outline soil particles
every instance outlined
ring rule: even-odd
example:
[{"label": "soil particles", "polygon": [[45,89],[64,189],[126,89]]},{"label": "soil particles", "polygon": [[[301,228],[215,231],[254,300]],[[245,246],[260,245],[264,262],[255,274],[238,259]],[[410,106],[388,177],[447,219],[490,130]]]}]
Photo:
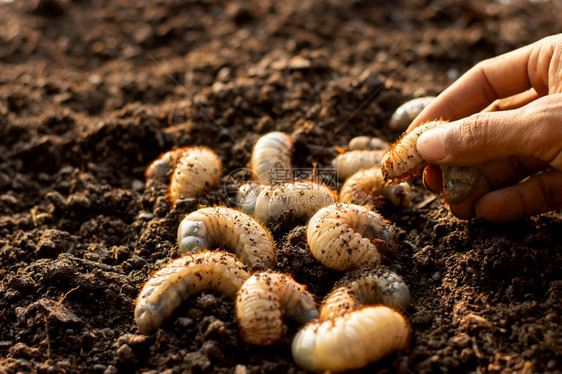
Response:
[{"label": "soil particles", "polygon": [[[241,180],[254,144],[262,134],[278,129],[294,138],[293,168],[322,171],[354,135],[370,135],[393,141],[401,134],[387,126],[394,109],[413,97],[436,95],[476,63],[562,31],[562,1],[478,0],[284,0],[233,1],[125,0],[0,0],[0,295],[0,373],[303,373],[291,357],[290,343],[299,326],[291,322],[284,340],[266,348],[245,344],[240,338],[232,299],[210,291],[190,298],[155,334],[143,335],[135,325],[133,312],[137,295],[152,273],[180,255],[175,235],[181,218],[202,206],[233,205],[231,188]],[[377,210],[395,226],[399,254],[385,265],[402,276],[410,288],[412,304],[405,313],[412,326],[411,346],[363,369],[358,372],[544,373],[562,372],[561,276],[562,216],[557,211],[502,226],[456,219],[437,195],[426,190],[418,178],[413,180],[414,200],[408,208],[381,207]],[[145,168],[164,151],[191,145],[208,146],[219,154],[225,168],[220,183],[201,197],[181,200],[172,207],[168,197],[167,180],[145,181]],[[305,238],[306,219],[285,214],[267,223],[278,246],[276,271],[290,274],[320,301],[345,273],[326,269],[309,254]]]}]

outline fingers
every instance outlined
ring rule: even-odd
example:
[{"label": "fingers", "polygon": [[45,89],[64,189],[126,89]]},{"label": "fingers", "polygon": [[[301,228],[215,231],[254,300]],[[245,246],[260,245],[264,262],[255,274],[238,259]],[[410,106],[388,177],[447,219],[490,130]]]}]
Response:
[{"label": "fingers", "polygon": [[530,157],[511,157],[500,160],[496,160],[486,163],[483,169],[482,176],[486,179],[487,183],[493,190],[517,183],[527,177],[540,171],[548,169],[549,165],[543,161]]},{"label": "fingers", "polygon": [[[549,85],[560,84],[555,82],[549,82],[549,70],[551,66],[551,62],[561,58],[562,33],[539,40],[534,43],[497,57],[482,61],[468,71],[438,96],[436,100],[418,115],[409,128],[415,127],[424,122],[441,118],[453,121],[481,111],[497,99],[509,97],[533,88],[541,97],[548,93]],[[551,72],[558,80],[558,72]]]},{"label": "fingers", "polygon": [[455,166],[468,166],[483,163],[487,161],[515,155],[535,157],[547,162],[556,169],[562,170],[562,106],[562,94],[554,94],[540,98],[521,108],[507,111],[479,113],[458,121],[452,122],[425,132],[420,136],[417,142],[417,148],[423,158],[432,163]]},{"label": "fingers", "polygon": [[[543,161],[530,157],[513,157],[504,159],[488,162],[483,169],[481,177],[486,180],[486,188],[478,195],[481,196],[493,189],[497,189],[520,181],[524,178],[537,172],[547,169],[549,165]],[[423,175],[423,182],[425,187],[430,190],[437,193],[441,192],[443,188],[443,179],[441,170],[438,165],[429,164],[424,168]]]},{"label": "fingers", "polygon": [[519,108],[539,98],[538,93],[534,89],[530,89],[521,93],[505,98],[497,100],[481,111],[488,112],[510,110]]},{"label": "fingers", "polygon": [[491,192],[483,196],[476,204],[476,214],[483,219],[495,223],[508,222],[542,213],[562,207],[562,172],[554,170],[551,170],[538,174],[518,184],[505,188]]},{"label": "fingers", "polygon": [[[493,191],[519,182],[528,176],[548,168],[548,164],[540,160],[528,157],[520,158],[513,157],[505,159],[492,161],[484,165],[481,178],[474,190],[465,200],[458,204],[450,204],[450,208],[453,214],[459,218],[464,219],[468,219],[474,217],[475,213],[475,205],[481,197]],[[438,166],[429,164],[423,171],[424,185],[430,190],[437,193],[443,190],[441,171]]]},{"label": "fingers", "polygon": [[[562,125],[562,79],[562,34],[558,34],[506,54],[479,63],[448,88],[411,123],[410,130],[424,122],[440,118],[455,121],[422,133],[417,142],[417,149],[425,160],[433,164],[452,166],[466,166],[485,164],[485,172],[471,195],[459,204],[449,206],[452,212],[460,218],[471,218],[476,212],[485,219],[495,222],[508,221],[562,207]],[[431,190],[440,191],[442,179],[435,165],[424,169],[424,184]],[[524,156],[536,163],[532,166],[515,164],[505,169],[498,160],[516,160]],[[525,169],[529,172],[545,169],[549,164],[554,170],[534,175],[526,180],[510,187],[504,186],[521,181]],[[514,203],[510,204],[511,199],[516,199]]]},{"label": "fingers", "polygon": [[453,214],[459,218],[464,219],[468,219],[475,216],[475,205],[483,196],[491,192],[519,182],[529,176],[547,168],[548,164],[536,159],[527,157],[521,158],[512,157],[505,159],[492,161],[484,165],[481,177],[473,192],[464,200],[458,204],[451,204],[450,208]]}]

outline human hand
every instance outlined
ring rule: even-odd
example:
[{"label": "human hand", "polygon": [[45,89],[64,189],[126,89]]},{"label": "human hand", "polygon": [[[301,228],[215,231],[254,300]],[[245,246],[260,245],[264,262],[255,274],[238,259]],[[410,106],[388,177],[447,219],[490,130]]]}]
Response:
[{"label": "human hand", "polygon": [[[469,218],[475,215],[492,222],[504,222],[516,220],[562,207],[562,34],[558,34],[497,57],[480,62],[439,95],[435,101],[419,114],[409,129],[439,117],[452,121],[440,127],[424,132],[417,141],[417,149],[425,160],[436,165],[455,166],[467,166],[483,164],[481,177],[474,191],[462,202],[450,206],[452,213],[461,218]],[[432,191],[441,191],[441,174],[434,165],[424,171],[424,183]]]}]

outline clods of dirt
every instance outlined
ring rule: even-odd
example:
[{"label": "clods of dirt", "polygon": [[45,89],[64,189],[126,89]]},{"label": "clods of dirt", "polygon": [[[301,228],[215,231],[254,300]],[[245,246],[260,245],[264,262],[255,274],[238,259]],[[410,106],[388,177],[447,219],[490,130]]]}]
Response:
[{"label": "clods of dirt", "polygon": [[[331,1],[111,1],[38,0],[0,2],[0,325],[0,372],[56,373],[181,372],[234,373],[299,373],[290,353],[290,341],[299,326],[291,325],[285,339],[272,347],[248,346],[239,337],[232,300],[208,291],[190,300],[160,329],[151,336],[141,335],[133,320],[134,301],[149,275],[179,255],[174,237],[181,217],[201,206],[232,205],[228,176],[247,166],[254,142],[264,133],[279,129],[295,138],[294,168],[328,168],[338,149],[356,135],[378,136],[390,141],[400,136],[387,126],[392,112],[403,102],[413,97],[438,94],[463,72],[482,59],[503,53],[562,30],[562,3],[555,1],[463,1],[457,0]],[[417,180],[414,184],[415,199],[409,208],[381,207],[381,213],[396,226],[399,253],[387,266],[403,276],[411,291],[412,304],[406,313],[413,330],[411,348],[367,367],[361,372],[559,372],[562,364],[561,282],[562,218],[557,211],[508,225],[459,220]],[[217,151],[226,169],[219,185],[204,196],[170,205],[166,181],[145,181],[144,173],[148,164],[166,150],[189,145],[205,145]],[[320,300],[343,274],[323,268],[307,253],[303,221],[295,217],[282,217],[270,225],[279,248],[277,270],[291,274]]]}]

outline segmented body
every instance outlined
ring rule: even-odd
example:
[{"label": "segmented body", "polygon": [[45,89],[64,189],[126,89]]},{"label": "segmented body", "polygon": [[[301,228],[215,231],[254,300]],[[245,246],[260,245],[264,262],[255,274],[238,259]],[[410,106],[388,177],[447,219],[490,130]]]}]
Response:
[{"label": "segmented body", "polygon": [[404,131],[408,128],[411,123],[421,112],[421,111],[435,100],[435,97],[428,96],[424,97],[421,97],[410,100],[404,103],[397,108],[393,114],[390,120],[390,128],[397,131]]},{"label": "segmented body", "polygon": [[358,150],[386,150],[390,148],[391,144],[386,141],[382,139],[377,137],[363,136],[359,136],[351,139],[348,144],[349,151]]},{"label": "segmented body", "polygon": [[150,164],[145,173],[146,179],[154,179],[166,177],[169,177],[171,172],[174,170],[179,159],[188,147],[179,148],[166,152],[162,154],[155,160]]},{"label": "segmented body", "polygon": [[251,194],[247,191],[239,196],[238,206],[247,213],[253,215],[260,221],[265,223],[270,219],[276,217],[285,212],[290,212],[295,215],[310,217],[322,207],[335,203],[337,200],[337,193],[325,185],[310,181],[297,181],[295,182],[278,184],[274,185],[258,186],[249,187]]},{"label": "segmented body", "polygon": [[338,173],[338,177],[340,180],[344,180],[358,171],[363,169],[367,169],[380,164],[385,150],[355,150],[353,151],[345,152],[335,157],[332,161],[332,167],[336,169]]},{"label": "segmented body", "polygon": [[233,299],[243,283],[250,275],[246,268],[238,258],[232,254],[221,251],[203,251],[198,253],[188,254],[173,261],[158,271],[147,281],[136,300],[135,315],[135,321],[141,332],[148,334],[153,332],[161,326],[170,315],[179,307],[182,302],[191,296],[206,290],[214,290],[220,292]]},{"label": "segmented body", "polygon": [[381,165],[382,172],[385,180],[395,182],[409,178],[424,167],[427,163],[420,154],[417,149],[417,140],[422,133],[428,130],[444,124],[447,121],[437,120],[429,122],[417,127],[406,133],[395,143],[391,149],[386,152],[382,158]]},{"label": "segmented body", "polygon": [[410,304],[410,295],[408,287],[402,279],[396,274],[383,267],[375,267],[377,268],[362,269],[349,273],[345,276],[335,285],[333,290],[326,296],[321,307],[320,314],[320,320],[328,320],[359,308],[360,306],[376,304],[383,304],[394,309],[405,310]]},{"label": "segmented body", "polygon": [[396,351],[406,349],[409,345],[411,330],[409,324],[403,315],[388,307],[380,305],[364,307],[323,322],[313,321],[304,326],[296,335],[292,344],[292,352],[295,362],[304,370],[317,372],[322,371],[339,372],[363,367],[369,363],[376,361]]},{"label": "segmented body", "polygon": [[266,272],[252,275],[241,287],[236,298],[236,308],[237,318],[241,335],[245,342],[260,345],[269,345],[279,340],[285,333],[287,328],[283,320],[284,315],[302,324],[318,317],[318,312],[312,295],[306,291],[305,287],[296,282],[289,276],[283,274]]},{"label": "segmented body", "polygon": [[290,136],[282,132],[275,131],[266,134],[259,138],[254,146],[251,157],[250,166],[252,170],[256,175],[259,183],[275,183],[280,182],[272,173],[272,169],[278,169],[287,170],[291,169],[291,158],[293,150],[293,142]]},{"label": "segmented body", "polygon": [[175,152],[180,152],[175,150],[173,154],[162,159],[162,161],[169,160],[177,160],[174,169],[171,179],[170,188],[170,197],[173,204],[175,204],[179,198],[195,197],[212,188],[218,183],[222,173],[222,164],[220,159],[215,152],[205,147],[187,147],[180,150],[181,154]]},{"label": "segmented body", "polygon": [[376,206],[380,204],[382,199],[390,202],[394,205],[404,207],[409,205],[412,199],[412,191],[409,183],[405,182],[390,185],[384,181],[381,170],[377,167],[367,169],[358,171],[346,180],[340,190],[339,197],[339,201],[345,203]]},{"label": "segmented body", "polygon": [[224,246],[232,251],[247,265],[263,264],[268,267],[272,267],[275,263],[275,244],[267,229],[253,218],[243,212],[228,207],[215,207],[211,208],[203,208],[189,214],[182,220],[178,228],[178,242],[180,249],[183,253]]},{"label": "segmented body", "polygon": [[[411,130],[395,143],[391,149],[385,153],[381,162],[381,168],[385,180],[394,183],[407,179],[419,172],[428,163],[422,157],[417,148],[417,140],[422,133],[428,130],[444,124],[448,121],[436,120],[424,124]],[[441,166],[443,177],[443,194],[446,201],[452,204],[458,203],[471,194],[480,179],[482,166],[477,165],[468,167],[455,167]]]},{"label": "segmented body", "polygon": [[363,206],[358,205],[338,203],[320,209],[310,220],[307,227],[307,242],[313,256],[326,267],[337,270],[345,270],[373,266],[381,262],[381,256],[388,257],[393,256],[397,250],[397,245],[394,239],[394,232],[391,226],[386,222],[382,216]]},{"label": "segmented body", "polygon": [[255,182],[247,182],[239,185],[235,198],[235,202],[239,209],[250,215],[254,215],[255,209],[255,205],[260,192],[268,185]]}]

